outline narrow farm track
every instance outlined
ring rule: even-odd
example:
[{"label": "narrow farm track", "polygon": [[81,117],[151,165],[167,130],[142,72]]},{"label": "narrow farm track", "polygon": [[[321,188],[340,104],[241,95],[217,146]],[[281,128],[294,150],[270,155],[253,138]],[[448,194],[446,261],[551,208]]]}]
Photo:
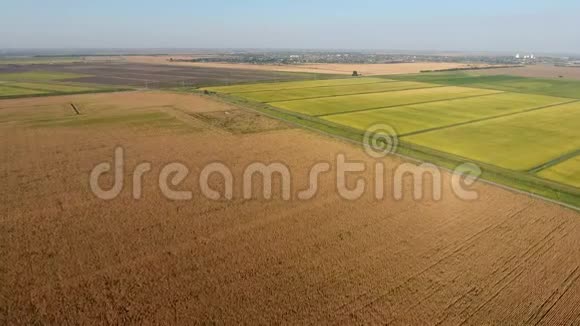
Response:
[{"label": "narrow farm track", "polygon": [[[484,121],[497,119],[519,114],[524,113],[556,107],[563,105],[568,104],[579,102],[578,100],[572,100],[572,101],[560,103],[544,106],[532,108],[516,112],[498,115],[493,116],[479,119],[471,120],[459,123],[444,126],[433,128],[421,130],[414,132],[407,133],[399,135],[399,137],[411,136],[438,130],[450,128]],[[539,170],[534,169],[529,172],[537,172],[545,167],[542,166]],[[551,166],[556,164],[550,164]]]},{"label": "narrow farm track", "polygon": [[565,154],[548,162],[544,163],[541,165],[537,167],[533,168],[528,172],[532,173],[537,173],[544,170],[559,164],[567,160],[575,157],[579,155],[580,155],[580,149],[573,151]]}]

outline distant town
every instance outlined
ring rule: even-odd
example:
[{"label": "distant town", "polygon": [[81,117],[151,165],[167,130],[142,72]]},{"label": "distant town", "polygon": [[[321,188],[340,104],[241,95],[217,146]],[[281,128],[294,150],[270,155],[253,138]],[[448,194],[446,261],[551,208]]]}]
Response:
[{"label": "distant town", "polygon": [[175,61],[198,62],[216,62],[262,64],[301,64],[324,63],[347,64],[379,64],[425,62],[453,62],[476,63],[499,65],[549,64],[568,66],[575,66],[580,64],[579,58],[563,57],[540,56],[530,53],[517,53],[513,55],[442,55],[420,54],[400,54],[353,52],[313,52],[301,51],[291,52],[273,51],[271,52],[233,52],[187,59],[169,59]]},{"label": "distant town", "polygon": [[74,58],[83,61],[93,58],[103,57],[113,60],[117,57],[124,57],[148,55],[153,56],[174,56],[167,60],[176,62],[237,63],[272,65],[326,64],[388,64],[422,62],[460,63],[511,66],[545,64],[568,67],[580,67],[580,56],[539,54],[524,52],[515,52],[511,54],[437,53],[422,52],[416,53],[409,51],[408,53],[397,51],[345,50],[265,50],[243,49],[220,50],[198,49],[87,49],[52,50],[48,49],[40,50],[23,50],[5,49],[0,51],[0,60],[43,59],[65,58],[69,59]]}]

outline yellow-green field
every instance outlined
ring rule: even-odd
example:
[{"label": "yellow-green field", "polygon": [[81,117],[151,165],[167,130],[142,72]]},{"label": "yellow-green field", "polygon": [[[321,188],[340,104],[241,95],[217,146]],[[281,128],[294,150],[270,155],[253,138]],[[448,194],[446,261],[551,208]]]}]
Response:
[{"label": "yellow-green field", "polygon": [[324,80],[302,81],[291,82],[273,83],[267,83],[243,85],[212,87],[204,88],[207,90],[222,93],[233,93],[254,92],[274,90],[275,91],[291,89],[296,89],[320,87],[363,84],[380,83],[386,82],[387,80],[380,78],[350,78],[346,79],[334,79]]},{"label": "yellow-green field", "polygon": [[547,109],[534,111],[497,119],[485,121],[404,137],[405,141],[424,146],[470,159],[494,165],[511,170],[526,171],[557,158],[569,152],[580,148],[580,103],[576,102]]},{"label": "yellow-green field", "polygon": [[[283,118],[328,132],[358,140],[365,130],[376,124],[387,124],[395,129],[400,139],[402,153],[450,167],[465,161],[478,163],[485,167],[491,180],[580,206],[580,159],[568,157],[580,149],[580,102],[576,95],[580,82],[500,76],[480,76],[462,73],[400,75],[386,78],[360,78],[215,87],[207,90],[227,94],[227,98],[238,99]],[[564,188],[554,189],[557,182]]]},{"label": "yellow-green field", "polygon": [[566,99],[545,96],[509,93],[503,93],[488,96],[459,99],[383,109],[325,116],[323,119],[339,124],[364,130],[378,121],[385,121],[401,135],[434,128],[439,128],[482,119],[540,108],[570,101]]},{"label": "yellow-green field", "polygon": [[47,91],[30,89],[7,86],[4,86],[7,84],[0,83],[0,98],[5,97],[11,97],[24,96],[31,95],[29,96],[36,95],[45,94],[50,93]]},{"label": "yellow-green field", "polygon": [[539,176],[543,178],[561,183],[575,187],[580,189],[580,155],[546,169],[538,173]]},{"label": "yellow-green field", "polygon": [[389,81],[391,82],[364,84],[318,87],[302,88],[283,90],[239,93],[239,95],[244,98],[265,103],[314,98],[340,96],[354,94],[359,94],[385,92],[403,90],[407,90],[424,88],[439,87],[438,85],[414,82],[399,82]]},{"label": "yellow-green field", "polygon": [[317,116],[376,109],[404,105],[437,101],[486,95],[499,93],[498,91],[459,87],[438,87],[401,91],[385,92],[366,94],[330,97],[326,97],[314,99],[278,102],[271,103],[273,106],[294,112],[313,116]]},{"label": "yellow-green field", "polygon": [[53,92],[62,92],[69,93],[84,92],[88,92],[95,89],[94,88],[81,86],[64,84],[50,83],[44,83],[18,82],[10,83],[10,87],[17,88],[27,89],[40,91]]},{"label": "yellow-green field", "polygon": [[23,72],[21,73],[8,73],[0,74],[0,99],[5,98],[13,98],[35,96],[74,94],[111,91],[118,89],[113,87],[98,85],[79,85],[66,80],[78,78],[87,76],[85,75],[68,73],[52,72]]}]

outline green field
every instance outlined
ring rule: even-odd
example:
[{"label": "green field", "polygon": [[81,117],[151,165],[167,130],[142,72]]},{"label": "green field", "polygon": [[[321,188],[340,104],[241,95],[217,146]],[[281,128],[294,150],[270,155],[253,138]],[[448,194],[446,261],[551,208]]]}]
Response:
[{"label": "green field", "polygon": [[74,63],[83,61],[83,58],[79,57],[65,57],[60,56],[56,57],[0,57],[0,65],[20,65],[43,64]]},{"label": "green field", "polygon": [[11,81],[55,81],[87,77],[89,75],[77,74],[73,73],[53,72],[39,71],[34,72],[8,73],[0,73],[0,80]]},{"label": "green field", "polygon": [[228,86],[212,87],[203,88],[206,90],[222,93],[235,93],[254,92],[274,90],[274,91],[292,89],[297,89],[319,87],[365,84],[378,83],[383,83],[388,80],[381,78],[367,78],[354,77],[348,78],[323,80],[301,81],[253,84]]},{"label": "green field", "polygon": [[382,108],[419,103],[438,101],[459,98],[488,95],[498,93],[497,91],[460,87],[440,87],[436,88],[431,88],[389,92],[355,95],[331,97],[327,97],[316,99],[301,100],[280,102],[271,103],[273,106],[295,112],[308,115],[317,116]]},{"label": "green field", "polygon": [[437,85],[414,82],[397,82],[391,81],[391,82],[364,84],[319,87],[281,90],[256,92],[248,92],[239,94],[239,96],[252,100],[264,103],[313,98],[340,96],[354,94],[376,93],[403,90],[408,90],[425,88],[440,87]]},{"label": "green field", "polygon": [[398,80],[431,83],[442,85],[473,87],[491,89],[512,92],[524,93],[580,99],[580,89],[578,81],[570,80],[563,80],[536,78],[526,78],[522,77],[498,75],[499,76],[479,76],[474,73],[434,73],[430,74],[415,74],[409,75],[389,76],[389,78]]},{"label": "green field", "polygon": [[323,119],[339,124],[364,130],[378,121],[385,121],[401,135],[438,128],[495,117],[512,114],[528,110],[532,110],[569,101],[568,99],[542,96],[511,93],[501,93],[494,95],[421,104],[383,109],[325,116]]},{"label": "green field", "polygon": [[573,158],[539,172],[538,175],[543,178],[578,188],[580,188],[580,155]]},{"label": "green field", "polygon": [[122,89],[116,87],[84,84],[76,84],[65,80],[73,80],[77,78],[85,77],[86,75],[66,73],[38,71],[34,72],[14,73],[0,74],[0,99],[5,98],[13,98],[33,96],[58,95],[88,93],[114,91]]},{"label": "green field", "polygon": [[580,103],[576,102],[547,109],[534,111],[497,119],[443,129],[402,138],[404,141],[460,156],[472,160],[494,165],[511,170],[526,171],[555,159],[569,152],[580,148]]},{"label": "green field", "polygon": [[68,93],[89,92],[95,88],[64,84],[50,83],[40,83],[20,82],[10,83],[11,87],[28,89],[35,90],[51,92],[63,92]]},{"label": "green field", "polygon": [[[450,168],[465,162],[474,162],[484,169],[483,178],[580,207],[580,158],[574,156],[580,149],[580,81],[518,77],[510,76],[479,76],[475,73],[457,72],[453,73],[429,73],[386,77],[382,83],[378,78],[368,78],[230,86],[210,89],[229,101],[244,105],[282,119],[360,142],[366,129],[375,124],[388,124],[396,130],[400,138],[399,153]],[[401,90],[396,88],[409,86],[418,88]],[[357,84],[347,84],[354,80]]]},{"label": "green field", "polygon": [[50,93],[48,91],[36,90],[30,89],[5,86],[7,84],[1,83],[0,84],[0,98],[7,97],[30,96]]}]

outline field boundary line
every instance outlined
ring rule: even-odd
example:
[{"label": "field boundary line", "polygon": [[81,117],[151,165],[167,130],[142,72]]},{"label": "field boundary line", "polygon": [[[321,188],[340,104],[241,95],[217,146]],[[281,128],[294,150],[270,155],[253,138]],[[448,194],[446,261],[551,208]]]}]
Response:
[{"label": "field boundary line", "polygon": [[[235,103],[229,102],[230,103],[239,106],[243,108],[268,117],[273,119],[277,119],[300,128],[307,130],[338,140],[359,146],[363,144],[362,141],[358,141],[347,137],[331,133],[314,127],[306,126],[297,122],[286,119],[248,106],[244,104],[233,102]],[[539,199],[571,210],[576,212],[580,212],[580,207],[550,198],[542,195],[527,191],[518,189],[514,187],[495,182],[484,178],[480,178],[476,181],[489,185],[514,193],[528,196],[535,199]],[[393,153],[392,155],[414,163],[427,163],[427,161],[423,160],[399,153]],[[438,164],[437,167],[453,175],[456,171]],[[228,102],[227,98],[222,98],[224,102]],[[289,114],[284,111],[279,111],[284,114]]]},{"label": "field boundary line", "polygon": [[[142,73],[130,71],[124,71],[121,73],[128,75],[133,75],[134,77],[143,76],[167,77],[175,77],[176,80],[190,80],[199,79],[199,77],[220,77],[224,75],[218,73],[206,73],[201,76],[199,75],[170,75],[166,74],[146,73]],[[235,77],[244,77],[247,75],[242,73],[235,74],[231,73],[226,76],[230,78]],[[290,81],[295,81],[294,79]]]},{"label": "field boundary line", "polygon": [[544,170],[550,168],[566,161],[580,155],[580,149],[576,149],[561,156],[542,164],[535,167],[526,172],[531,173],[535,174]]},{"label": "field boundary line", "polygon": [[[552,191],[570,193],[570,191],[577,192],[577,189],[564,184],[555,182],[533,175],[528,174],[523,171],[514,171],[470,158],[436,150],[431,148],[421,146],[414,144],[401,141],[401,146],[411,151],[422,153],[430,157],[446,160],[450,160],[456,165],[461,164],[459,162],[471,162],[492,170],[492,174],[512,180],[516,180],[513,176],[509,175],[508,171],[516,173],[521,173],[521,176],[529,176],[541,180],[542,182],[551,184],[557,188],[553,188],[550,184],[546,186]],[[326,126],[333,129],[347,131],[352,134],[362,134],[362,130],[340,124],[327,120],[301,114],[276,107],[268,106],[267,109],[297,118],[300,120],[308,121],[320,125]],[[410,154],[406,154],[396,153],[401,157],[411,159],[417,162],[432,162],[424,159],[416,158]],[[532,194],[544,199],[548,199],[552,198],[527,190],[520,189],[522,193]],[[445,169],[450,172],[454,172],[450,169],[439,163],[437,165]],[[508,189],[520,190],[514,186],[505,185]],[[580,206],[573,204],[569,204],[577,210],[580,210]],[[495,185],[504,185],[494,181],[488,180]],[[334,135],[334,132],[325,132],[327,134]],[[360,140],[352,139],[356,142],[363,143]],[[555,202],[567,204],[564,202],[556,200]],[[339,136],[344,138],[349,136]],[[566,189],[559,189],[563,187]],[[498,169],[501,171],[496,171]]]},{"label": "field boundary line", "polygon": [[[384,109],[389,109],[406,106],[413,105],[427,104],[432,103],[443,102],[452,100],[461,99],[475,98],[496,95],[501,94],[506,92],[497,91],[497,92],[488,94],[474,95],[466,96],[462,97],[450,98],[438,100],[434,100],[421,102],[402,104],[390,106],[384,106],[353,111],[347,111],[317,115],[312,115],[312,117],[322,117],[354,113],[372,111]],[[431,89],[430,87],[426,89]]]},{"label": "field boundary line", "polygon": [[[533,95],[551,97],[555,97],[572,100],[580,100],[580,98],[577,98],[566,96],[552,94],[548,94],[536,92],[525,92],[521,90],[504,90],[506,89],[502,90],[501,91],[509,93],[515,93],[527,95]],[[495,88],[487,87],[478,87],[479,89],[498,90],[500,89]]]},{"label": "field boundary line", "polygon": [[[6,103],[3,101],[19,100],[24,99],[30,97],[30,98],[45,97],[63,96],[86,95],[91,95],[89,94],[72,94],[68,93],[64,94],[54,94],[48,93],[46,94],[42,94],[22,96],[10,98],[8,97],[0,97],[0,110],[7,109],[30,109],[47,107],[54,106],[51,104],[40,104],[30,107],[30,105],[25,103],[23,104],[10,105],[6,106],[1,106]],[[118,93],[123,93],[140,92],[139,90],[133,89],[127,90],[115,90],[111,92]],[[104,92],[97,92],[94,94],[99,94]],[[158,107],[156,106],[150,106],[153,107]],[[139,106],[135,108],[140,108]]]},{"label": "field boundary line", "polygon": [[[221,83],[202,83],[196,86],[196,90],[217,92],[213,90],[210,90],[210,88],[217,88],[233,86],[245,86],[254,85],[273,84],[289,82],[319,81],[341,79],[345,79],[344,75],[330,74],[325,74],[323,75],[315,73],[286,72],[278,72],[275,76],[279,78],[256,80],[250,80],[240,81],[233,84],[231,83],[227,84]],[[290,75],[295,76],[301,78],[286,79],[282,78],[286,75]],[[219,92],[225,94],[234,94],[232,93]]]},{"label": "field boundary line", "polygon": [[[376,84],[387,84],[397,82],[402,82],[404,81],[392,80],[384,79],[384,81],[378,81],[365,83],[361,83],[338,85],[327,85],[321,86],[303,87],[280,89],[274,89],[254,91],[250,91],[232,92],[229,93],[225,92],[221,92],[224,93],[233,95],[240,94],[256,93],[267,92],[283,91],[294,90],[306,89],[321,88],[337,87],[346,86],[365,85]],[[314,79],[316,80],[293,81],[286,81],[289,82],[300,82],[319,81],[323,81],[326,79]],[[253,84],[243,85],[243,84],[239,86],[250,86]],[[340,79],[327,79],[330,80],[344,80],[339,78]],[[229,87],[227,86],[215,86],[218,87]],[[255,85],[261,85],[260,83]],[[438,83],[433,85],[439,85]],[[262,84],[267,84],[266,82]],[[235,84],[231,86],[236,86]],[[271,84],[275,84],[275,82]]]},{"label": "field boundary line", "polygon": [[[259,91],[251,91],[229,92],[211,91],[219,93],[232,94],[230,95],[238,94],[257,93],[266,92],[287,91],[295,89],[316,88],[332,87],[347,86],[362,85],[379,84],[386,84],[390,83],[401,82],[399,80],[389,79],[384,79],[366,83],[359,83],[339,85],[329,85],[298,87],[283,88],[271,89],[266,89]],[[204,88],[217,88],[224,87],[241,86],[264,85],[272,84],[289,83],[299,83],[317,81],[344,80],[349,79],[348,78],[333,78],[329,79],[310,79],[298,80],[276,81],[268,83],[261,83],[243,84],[231,85],[208,87]]]},{"label": "field boundary line", "polygon": [[[183,76],[177,76],[179,79],[163,80],[159,80],[158,78],[144,79],[143,76],[150,76],[159,77],[155,74],[148,74],[128,73],[125,75],[117,73],[115,74],[107,74],[91,76],[98,78],[108,78],[145,83],[149,82],[151,85],[167,83],[170,84],[179,84],[185,82],[190,82],[192,83],[191,87],[195,87],[198,89],[204,90],[208,88],[232,86],[228,80],[226,85],[219,83],[224,83],[224,81],[220,82],[216,85],[209,84],[201,82],[195,82],[201,78],[210,77],[220,77],[218,73],[208,75],[207,73],[202,76],[191,76],[187,78],[182,78]],[[264,80],[263,83],[276,83],[297,81],[296,79],[287,80],[280,76],[278,79]],[[227,78],[242,77],[246,77],[246,74],[234,75],[230,74]],[[326,80],[326,79],[301,79],[298,81]],[[139,87],[134,85],[128,85],[125,84],[121,86],[132,87]],[[260,81],[253,80],[249,83],[254,84]],[[159,86],[160,89],[167,88],[172,88],[170,87]],[[244,84],[236,84],[237,85],[246,85]],[[143,77],[137,78],[139,76]],[[332,80],[332,78],[327,79]]]},{"label": "field boundary line", "polygon": [[186,112],[173,105],[168,105],[160,108],[160,111],[168,114],[172,116],[183,123],[188,125],[192,127],[206,128],[211,131],[221,135],[227,135],[231,137],[232,133],[212,125],[207,121],[202,118],[199,114],[192,112]]},{"label": "field boundary line", "polygon": [[304,98],[295,99],[278,101],[264,102],[260,102],[262,103],[275,105],[275,103],[279,103],[294,102],[304,100],[320,99],[325,98],[342,97],[349,96],[364,95],[380,93],[390,93],[400,91],[407,91],[414,90],[431,89],[444,87],[446,86],[442,86],[433,84],[433,86],[429,87],[410,88],[390,90],[377,91],[357,93],[352,94],[336,95],[321,96]]},{"label": "field boundary line", "polygon": [[[86,89],[86,91],[99,90],[106,90],[108,86],[106,85],[94,85],[88,84],[84,85],[80,84],[64,83],[58,81],[54,82],[50,82],[26,81],[19,81],[14,83],[23,84],[34,84],[37,86],[24,86],[20,85],[8,84],[7,88],[8,87],[19,89],[29,90],[41,92],[60,93],[70,93],[66,91],[43,88],[35,88],[37,87],[46,86],[46,87],[57,86],[61,87],[82,88]],[[73,92],[85,92],[83,91],[70,91]]]},{"label": "field boundary line", "polygon": [[461,122],[444,126],[430,128],[407,133],[399,135],[399,137],[406,137],[434,131],[456,127],[470,124],[480,122],[502,118],[520,114],[532,112],[564,105],[580,102],[580,100],[571,101],[565,102],[527,109],[520,111],[514,112],[483,118]]},{"label": "field boundary line", "polygon": [[144,82],[148,81],[152,81],[154,80],[142,79],[127,77],[122,77],[114,75],[100,75],[104,78],[120,79],[123,80],[130,80]]},{"label": "field boundary line", "polygon": [[[495,86],[491,84],[481,84],[477,85],[477,83],[469,84],[462,84],[458,85],[450,84],[445,84],[440,82],[424,81],[401,78],[400,75],[398,81],[412,81],[428,83],[447,86],[463,87],[480,89],[489,90],[496,90],[511,93],[515,93],[529,95],[537,95],[542,96],[557,97],[565,99],[574,100],[580,100],[580,98],[551,94],[541,93],[538,91],[531,91],[517,90],[499,89]],[[521,81],[523,79],[544,79],[545,78],[529,77],[520,77],[522,79],[516,78],[511,79],[502,81],[503,82],[517,80]],[[500,75],[503,76],[512,76],[508,75]]]},{"label": "field boundary line", "polygon": [[[514,170],[478,160],[429,147],[401,140],[400,143],[400,147],[430,156],[441,159],[454,162],[455,165],[467,162],[475,164],[481,167],[485,171],[511,179],[515,179],[526,182],[535,182],[540,181],[552,191],[563,192],[576,195],[580,193],[577,187],[551,180],[545,179],[529,173],[525,170]],[[580,210],[580,204],[577,209]],[[527,177],[531,179],[523,179]],[[525,189],[521,191],[527,192]]]},{"label": "field boundary line", "polygon": [[[53,90],[43,89],[28,87],[21,86],[19,85],[9,84],[6,86],[3,87],[8,87],[18,89],[28,90],[42,92],[47,92],[51,93],[56,92]],[[60,86],[68,86],[70,85],[65,85],[57,84]]]},{"label": "field boundary line", "polygon": [[28,98],[49,97],[60,96],[83,95],[97,94],[106,93],[132,92],[138,90],[130,89],[122,89],[104,89],[84,91],[70,92],[57,92],[41,93],[24,95],[6,96],[0,96],[0,101],[5,100],[19,99]]},{"label": "field boundary line", "polygon": [[[343,87],[363,85],[381,84],[399,83],[403,81],[394,80],[390,80],[384,79],[383,81],[379,81],[364,83],[345,84],[316,86],[306,87],[287,88],[279,89],[272,89],[253,91],[246,91],[226,93],[229,94],[235,95],[238,94],[258,93],[265,92],[289,91],[291,90],[314,89],[322,88]],[[293,81],[287,81],[290,82],[299,82],[320,81],[324,81],[324,79],[319,80],[315,80]],[[329,79],[332,80],[343,80],[341,79]],[[259,83],[255,85],[260,85]],[[235,86],[237,85],[232,85]],[[244,86],[246,85],[241,85]]]}]

